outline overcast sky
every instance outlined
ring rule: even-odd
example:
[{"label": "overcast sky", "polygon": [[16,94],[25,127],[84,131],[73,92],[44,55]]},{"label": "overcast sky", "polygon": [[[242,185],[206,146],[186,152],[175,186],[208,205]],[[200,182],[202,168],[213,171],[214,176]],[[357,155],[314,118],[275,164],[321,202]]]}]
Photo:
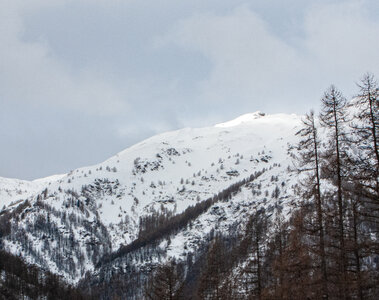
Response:
[{"label": "overcast sky", "polygon": [[258,1],[226,0],[36,0],[0,0],[0,176],[32,179],[69,171],[75,168],[100,162],[129,146],[154,134],[184,127],[201,127],[232,119],[242,114],[259,110],[269,113],[304,113],[313,107],[317,109],[321,95],[332,82],[349,98],[357,91],[355,84],[367,70],[379,76],[379,1],[273,0]]}]

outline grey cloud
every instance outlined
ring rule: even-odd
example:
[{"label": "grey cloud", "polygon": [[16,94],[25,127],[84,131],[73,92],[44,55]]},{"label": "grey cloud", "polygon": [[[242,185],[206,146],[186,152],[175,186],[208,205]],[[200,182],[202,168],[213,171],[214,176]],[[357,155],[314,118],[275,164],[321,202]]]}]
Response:
[{"label": "grey cloud", "polygon": [[160,1],[112,0],[108,1],[70,0],[0,1],[0,134],[2,141],[0,152],[0,176],[9,176],[29,179],[68,171],[76,167],[96,163],[144,138],[157,133],[186,126],[205,126],[224,121],[250,111],[303,113],[311,107],[316,107],[323,90],[331,83],[336,83],[349,97],[355,93],[354,82],[367,70],[375,72],[379,67],[377,1],[334,1],[330,0],[310,1],[290,0],[283,2],[272,0],[263,1],[229,0],[166,0]]},{"label": "grey cloud", "polygon": [[379,40],[375,37],[379,36],[379,23],[369,18],[362,3],[350,2],[343,4],[332,4],[313,6],[308,9],[304,17],[304,27],[302,35],[296,37],[296,41],[289,41],[270,31],[269,24],[247,6],[239,7],[227,15],[205,14],[193,16],[180,22],[171,33],[161,38],[159,42],[161,46],[175,44],[180,47],[199,52],[213,63],[209,77],[199,83],[199,101],[213,101],[223,106],[239,104],[243,106],[247,103],[269,111],[303,112],[311,106],[315,106],[323,89],[332,82],[339,84],[349,95],[353,95],[354,81],[367,70],[376,70],[379,62]]},{"label": "grey cloud", "polygon": [[22,39],[22,34],[24,30],[21,13],[17,6],[17,2],[10,4],[2,4],[0,19],[0,26],[5,34],[0,35],[0,54],[1,58],[0,79],[0,96],[4,99],[9,99],[20,103],[33,102],[51,105],[57,105],[67,108],[98,114],[107,114],[127,108],[118,90],[100,74],[86,69],[73,70],[64,65],[55,57],[53,52],[48,45],[42,42],[27,42]]}]

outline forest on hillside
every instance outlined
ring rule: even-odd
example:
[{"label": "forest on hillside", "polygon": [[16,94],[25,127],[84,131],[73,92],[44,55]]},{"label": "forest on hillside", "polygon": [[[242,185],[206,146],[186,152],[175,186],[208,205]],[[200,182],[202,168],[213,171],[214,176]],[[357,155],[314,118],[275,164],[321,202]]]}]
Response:
[{"label": "forest on hillside", "polygon": [[26,264],[21,258],[5,252],[0,250],[0,300],[33,299],[61,299],[82,300],[89,299],[89,297],[83,294],[76,288],[66,283],[58,276],[47,271],[39,269],[38,267]]}]

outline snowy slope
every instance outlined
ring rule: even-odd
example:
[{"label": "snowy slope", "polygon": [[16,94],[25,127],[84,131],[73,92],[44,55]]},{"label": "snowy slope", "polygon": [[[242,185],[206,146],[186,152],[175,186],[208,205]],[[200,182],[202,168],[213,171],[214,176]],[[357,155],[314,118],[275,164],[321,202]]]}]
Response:
[{"label": "snowy slope", "polygon": [[37,193],[51,182],[58,180],[65,175],[54,175],[52,176],[32,181],[27,181],[23,180],[6,178],[0,177],[0,210],[5,207],[10,207],[16,205],[25,199]]},{"label": "snowy slope", "polygon": [[[224,217],[217,226],[228,226],[227,220],[241,218],[241,224],[247,217],[246,208],[258,202],[269,207],[272,203],[267,196],[273,193],[272,177],[279,176],[277,181],[283,184],[281,199],[285,199],[291,191],[291,179],[287,172],[287,168],[290,162],[287,152],[288,144],[296,141],[295,133],[301,124],[299,116],[282,114],[266,115],[260,112],[241,116],[231,121],[204,128],[187,128],[154,136],[123,151],[97,165],[76,169],[67,174],[55,176],[31,182],[11,179],[0,178],[0,208],[4,206],[2,213],[11,213],[21,203],[28,199],[27,205],[21,209],[23,217],[16,220],[17,225],[12,225],[11,233],[4,240],[4,248],[14,253],[23,255],[28,261],[44,266],[74,282],[84,276],[85,272],[93,270],[96,262],[102,255],[116,250],[121,246],[129,243],[138,237],[139,223],[140,217],[162,209],[170,210],[175,214],[182,212],[188,207],[206,199],[256,172],[266,168],[260,183],[265,189],[265,193],[252,196],[252,187],[242,189],[231,203],[221,203],[217,209],[201,216],[195,223],[196,231],[179,233],[166,248],[168,255],[179,257],[184,251],[195,251],[196,247],[187,247],[193,239],[200,239],[217,224],[221,210]],[[26,233],[21,242],[15,231]],[[70,261],[71,268],[64,267],[64,260]],[[52,254],[56,248],[60,249],[59,256]],[[49,230],[53,226],[54,231]]]}]

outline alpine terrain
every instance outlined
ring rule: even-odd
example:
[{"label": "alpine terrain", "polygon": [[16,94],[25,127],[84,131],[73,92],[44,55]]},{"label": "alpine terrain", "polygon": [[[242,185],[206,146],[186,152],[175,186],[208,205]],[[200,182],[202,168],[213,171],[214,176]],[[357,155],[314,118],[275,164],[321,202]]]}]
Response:
[{"label": "alpine terrain", "polygon": [[[333,86],[323,97],[320,116],[309,115],[250,113],[227,122],[204,128],[188,128],[156,135],[133,146],[98,164],[73,170],[68,173],[31,181],[0,178],[0,245],[2,258],[0,264],[0,294],[5,299],[69,298],[78,299],[322,299],[374,299],[378,292],[378,160],[377,153],[378,101],[370,98],[378,90],[367,88],[373,78],[367,77],[360,96],[347,103]],[[57,296],[50,285],[60,288]]]}]

